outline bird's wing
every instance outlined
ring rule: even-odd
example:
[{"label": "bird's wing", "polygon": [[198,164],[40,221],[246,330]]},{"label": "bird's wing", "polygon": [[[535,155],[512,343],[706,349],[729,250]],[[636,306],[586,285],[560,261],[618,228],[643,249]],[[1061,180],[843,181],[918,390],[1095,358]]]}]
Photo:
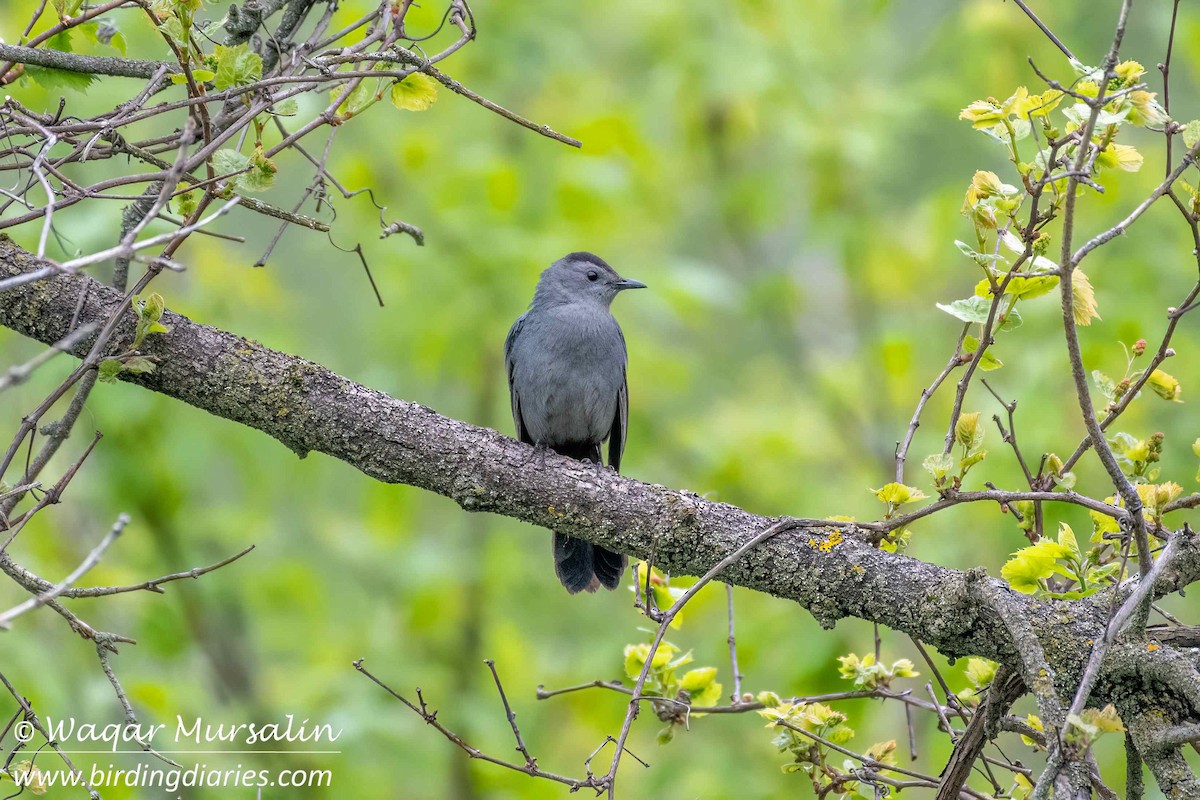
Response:
[{"label": "bird's wing", "polygon": [[[610,431],[609,450],[609,466],[615,471],[619,472],[621,460],[625,446],[628,414],[628,395],[627,372],[625,365],[622,366],[622,379],[618,394],[615,415]],[[625,343],[623,334],[618,327],[621,338],[623,357],[625,354]]]},{"label": "bird's wing", "polygon": [[512,326],[505,340],[504,350],[507,376],[510,389],[510,399],[516,435],[518,440],[525,443],[533,444],[522,418],[520,407],[520,398],[514,380],[515,362],[513,356],[513,348],[527,316],[522,314]]}]

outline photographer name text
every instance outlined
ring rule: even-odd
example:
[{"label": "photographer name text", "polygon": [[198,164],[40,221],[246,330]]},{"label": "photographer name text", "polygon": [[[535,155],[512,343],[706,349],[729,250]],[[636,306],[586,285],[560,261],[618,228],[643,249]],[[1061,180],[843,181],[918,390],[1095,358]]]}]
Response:
[{"label": "photographer name text", "polygon": [[309,719],[296,720],[295,715],[287,714],[278,722],[255,723],[211,723],[200,717],[185,718],[177,714],[174,726],[167,724],[142,724],[120,723],[98,724],[78,721],[73,718],[56,719],[46,718],[45,725],[51,740],[61,743],[96,744],[108,745],[115,752],[121,744],[147,745],[167,739],[174,743],[199,745],[219,743],[247,745],[263,744],[336,742],[344,731],[327,723],[310,723]]}]

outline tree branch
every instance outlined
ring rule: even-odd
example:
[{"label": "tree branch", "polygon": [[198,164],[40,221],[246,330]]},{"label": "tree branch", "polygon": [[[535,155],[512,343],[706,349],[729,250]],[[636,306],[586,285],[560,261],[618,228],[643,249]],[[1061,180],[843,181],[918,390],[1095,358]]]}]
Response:
[{"label": "tree branch", "polygon": [[89,56],[49,49],[11,45],[0,43],[0,59],[11,62],[63,70],[73,72],[132,78],[151,79],[161,70],[170,73],[180,72],[180,67],[167,62],[151,61],[114,57]]},{"label": "tree branch", "polygon": [[[674,574],[701,575],[775,521],[732,506],[595,469],[549,453],[544,462],[530,457],[531,449],[498,433],[444,417],[421,405],[396,399],[350,381],[321,366],[166,311],[162,320],[172,331],[147,339],[141,351],[158,359],[152,373],[121,377],[274,437],[302,456],[313,450],[338,458],[380,481],[412,485],[448,497],[469,511],[490,511],[578,537],[636,557],[654,556],[655,563]],[[1082,672],[1091,641],[1101,637],[1107,616],[1106,594],[1072,604],[1068,620],[1057,604],[1014,593],[979,569],[965,573],[878,550],[851,524],[835,530],[816,520],[799,520],[796,529],[767,541],[723,572],[723,580],[797,602],[828,628],[845,616],[874,621],[915,637],[951,657],[983,655],[1020,672],[1023,664],[1007,626],[985,596],[1004,594],[1010,612],[1029,620],[1033,634],[1045,643],[1047,661],[1066,687]],[[63,340],[76,314],[77,298],[87,289],[77,320],[83,323],[102,321],[123,301],[119,294],[83,274],[60,274],[10,290],[0,303],[0,324],[47,344]],[[1179,541],[1180,553],[1158,583],[1157,592],[1174,590],[1200,577],[1200,545],[1190,532]],[[0,280],[42,267],[36,257],[0,236]],[[135,319],[128,310],[115,329],[112,348],[128,347]],[[89,351],[86,339],[71,350],[77,356]]]}]

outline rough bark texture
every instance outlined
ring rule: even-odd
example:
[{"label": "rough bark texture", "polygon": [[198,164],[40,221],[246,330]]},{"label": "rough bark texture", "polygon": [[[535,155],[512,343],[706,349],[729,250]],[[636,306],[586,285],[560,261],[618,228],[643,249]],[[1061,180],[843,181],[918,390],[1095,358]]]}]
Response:
[{"label": "rough bark texture", "polygon": [[[700,575],[774,520],[687,492],[644,483],[549,453],[543,466],[530,448],[496,432],[444,417],[430,409],[356,384],[319,365],[167,311],[162,320],[173,330],[149,338],[142,351],[159,359],[154,373],[121,377],[272,436],[302,456],[313,450],[329,454],[384,482],[410,484],[450,498],[469,511],[490,511],[575,536],[635,557],[647,558],[671,573]],[[951,657],[977,655],[996,660],[1018,673],[1023,666],[1006,625],[987,598],[1004,595],[1006,614],[1020,614],[1040,642],[1059,689],[1070,691],[1106,618],[1108,597],[1071,603],[1039,600],[1015,593],[980,569],[965,573],[878,550],[853,533],[811,528],[783,533],[751,552],[721,577],[728,582],[796,601],[826,627],[847,616],[873,621],[911,635]],[[1131,713],[1167,701],[1171,721],[1196,716],[1200,698],[1192,657],[1167,645],[1148,652],[1144,643],[1114,647],[1105,661],[1094,699],[1099,703],[1115,701]],[[82,321],[103,321],[121,296],[87,276],[65,274],[0,294],[0,324],[46,344],[64,338],[83,292]],[[1200,571],[1200,548],[1191,536],[1178,562],[1162,579],[1163,591],[1190,583]],[[0,236],[0,279],[41,267],[32,255]],[[133,315],[128,313],[114,341],[125,347],[132,338]]]}]

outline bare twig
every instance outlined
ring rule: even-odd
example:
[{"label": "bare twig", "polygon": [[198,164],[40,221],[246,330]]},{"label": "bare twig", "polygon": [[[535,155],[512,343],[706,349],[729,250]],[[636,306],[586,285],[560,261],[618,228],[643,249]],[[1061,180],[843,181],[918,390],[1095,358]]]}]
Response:
[{"label": "bare twig", "polygon": [[526,754],[526,764],[516,764],[493,757],[471,746],[460,737],[442,724],[437,718],[437,712],[428,709],[419,689],[417,690],[418,704],[413,703],[392,689],[363,666],[363,659],[359,659],[353,663],[354,668],[390,694],[419,716],[429,725],[462,750],[471,758],[480,760],[534,777],[542,778],[567,785],[574,790],[582,788],[599,788],[597,781],[592,778],[577,779],[548,772],[537,766],[534,759],[532,764]]},{"label": "bare twig", "polygon": [[785,517],[747,541],[716,564],[682,594],[663,614],[647,654],[645,662],[633,689],[627,713],[616,741],[615,750],[607,775],[601,780],[611,799],[614,795],[617,770],[632,725],[638,715],[639,703],[646,698],[642,693],[657,651],[671,622],[691,599],[718,574],[763,542],[780,533],[796,527],[796,521]]},{"label": "bare twig", "polygon": [[11,628],[12,621],[21,615],[44,605],[62,594],[73,585],[76,581],[97,564],[104,553],[123,531],[130,519],[127,515],[121,514],[109,532],[87,555],[75,570],[74,570],[60,582],[49,589],[0,614],[0,630]]},{"label": "bare twig", "polygon": [[523,740],[516,722],[516,715],[512,710],[495,667],[495,661],[488,658],[485,662],[492,674],[501,700],[505,710],[506,717],[512,729],[516,743],[516,750],[521,753],[525,760],[526,766],[532,769],[536,769],[537,761],[529,753]]}]

